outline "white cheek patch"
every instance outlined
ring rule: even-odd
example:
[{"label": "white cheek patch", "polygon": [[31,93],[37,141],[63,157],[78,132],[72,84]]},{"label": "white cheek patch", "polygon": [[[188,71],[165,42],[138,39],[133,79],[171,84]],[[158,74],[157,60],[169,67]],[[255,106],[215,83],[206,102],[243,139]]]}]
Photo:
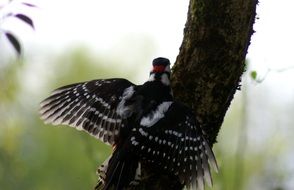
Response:
[{"label": "white cheek patch", "polygon": [[169,65],[165,67],[165,72],[171,73],[169,72],[171,72],[170,67]]},{"label": "white cheek patch", "polygon": [[152,73],[149,77],[148,81],[155,81],[155,73]]},{"label": "white cheek patch", "polygon": [[170,80],[167,74],[165,72],[161,77],[161,81],[163,84],[168,86],[169,84],[170,86]]},{"label": "white cheek patch", "polygon": [[149,127],[153,125],[162,118],[163,118],[165,113],[169,108],[173,102],[171,101],[166,101],[168,102],[164,102],[159,105],[158,105],[157,109],[153,111],[149,114],[148,115],[143,117],[140,122],[140,125],[144,126]]}]

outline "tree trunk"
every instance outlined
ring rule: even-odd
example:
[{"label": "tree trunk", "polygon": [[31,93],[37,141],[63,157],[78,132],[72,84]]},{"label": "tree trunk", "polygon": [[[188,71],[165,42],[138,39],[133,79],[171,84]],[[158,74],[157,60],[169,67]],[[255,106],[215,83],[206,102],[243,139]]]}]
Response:
[{"label": "tree trunk", "polygon": [[253,25],[255,20],[257,0],[190,0],[187,22],[184,31],[184,38],[175,64],[173,68],[172,81],[174,96],[179,100],[192,107],[196,114],[196,118],[202,125],[204,131],[211,145],[215,142],[226,112],[232,100],[236,90],[239,88],[240,78],[245,68],[245,59],[251,36],[253,33]]},{"label": "tree trunk", "polygon": [[[211,146],[215,143],[220,128],[227,110],[234,95],[240,84],[240,78],[245,68],[245,59],[251,36],[254,33],[253,26],[255,20],[257,0],[190,0],[187,20],[184,31],[184,37],[172,74],[172,86],[175,98],[193,108],[197,120],[202,126]],[[184,187],[172,176],[168,176],[160,174],[155,174],[149,171],[147,167],[142,166],[142,172],[145,172],[146,177],[142,184],[137,189],[181,189]]]}]

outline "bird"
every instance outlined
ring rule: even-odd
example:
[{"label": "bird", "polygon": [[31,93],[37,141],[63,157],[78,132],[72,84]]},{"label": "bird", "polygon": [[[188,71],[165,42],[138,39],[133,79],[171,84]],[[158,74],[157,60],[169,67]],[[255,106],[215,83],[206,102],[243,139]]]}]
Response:
[{"label": "bird", "polygon": [[169,58],[159,57],[152,60],[152,68],[147,81],[139,85],[134,84],[127,79],[119,78],[99,79],[67,85],[54,90],[51,95],[40,103],[40,115],[46,124],[65,125],[84,131],[112,147],[113,152],[98,169],[99,182],[95,189],[108,190],[112,189],[119,190],[127,189],[140,183],[142,176],[142,165],[146,165],[156,172],[163,172],[175,176],[186,189],[203,190],[205,183],[212,187],[211,166],[217,173],[218,169],[216,159],[203,130],[196,118],[192,109],[186,105],[174,99],[171,87],[171,72]]}]

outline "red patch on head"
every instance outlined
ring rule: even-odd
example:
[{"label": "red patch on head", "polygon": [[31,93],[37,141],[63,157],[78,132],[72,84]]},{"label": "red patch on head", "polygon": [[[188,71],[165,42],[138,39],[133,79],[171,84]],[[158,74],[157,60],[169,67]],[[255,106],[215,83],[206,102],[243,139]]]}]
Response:
[{"label": "red patch on head", "polygon": [[156,73],[164,72],[165,70],[165,66],[160,65],[158,66],[153,66],[153,70],[152,71]]}]

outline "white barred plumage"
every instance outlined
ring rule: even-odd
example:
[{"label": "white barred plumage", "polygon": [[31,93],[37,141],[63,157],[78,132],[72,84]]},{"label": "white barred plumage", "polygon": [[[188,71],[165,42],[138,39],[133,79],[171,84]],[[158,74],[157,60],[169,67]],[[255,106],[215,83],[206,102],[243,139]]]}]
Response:
[{"label": "white barred plumage", "polygon": [[[120,101],[122,93],[125,89],[125,88],[134,85],[125,79],[109,79],[105,80],[96,80],[69,85],[58,89],[52,92],[51,96],[42,101],[40,110],[41,118],[44,119],[45,123],[50,123],[54,125],[68,125],[79,130],[84,130],[99,139],[108,144],[114,145],[114,140],[117,136],[119,134],[120,128],[124,126],[124,122],[121,116],[116,111],[116,105]],[[118,93],[118,95],[114,94],[111,98],[108,93],[111,94],[115,89]]]},{"label": "white barred plumage", "polygon": [[41,102],[40,114],[42,119],[47,123],[55,125],[68,125],[79,130],[83,130],[100,140],[114,147],[114,151],[110,158],[105,161],[98,170],[100,181],[96,188],[106,190],[113,188],[118,189],[126,189],[131,186],[140,184],[141,174],[141,166],[148,164],[154,172],[163,173],[167,172],[176,176],[181,183],[185,185],[187,189],[195,189],[200,190],[204,189],[204,181],[211,186],[212,182],[210,171],[210,165],[217,171],[217,164],[213,153],[205,137],[200,125],[196,121],[195,116],[191,109],[179,102],[173,100],[169,79],[170,75],[169,60],[164,58],[158,58],[153,61],[153,70],[151,71],[149,80],[142,85],[135,85],[127,80],[118,78],[114,79],[94,80],[82,83],[78,83],[62,87],[55,90],[48,98]]}]

